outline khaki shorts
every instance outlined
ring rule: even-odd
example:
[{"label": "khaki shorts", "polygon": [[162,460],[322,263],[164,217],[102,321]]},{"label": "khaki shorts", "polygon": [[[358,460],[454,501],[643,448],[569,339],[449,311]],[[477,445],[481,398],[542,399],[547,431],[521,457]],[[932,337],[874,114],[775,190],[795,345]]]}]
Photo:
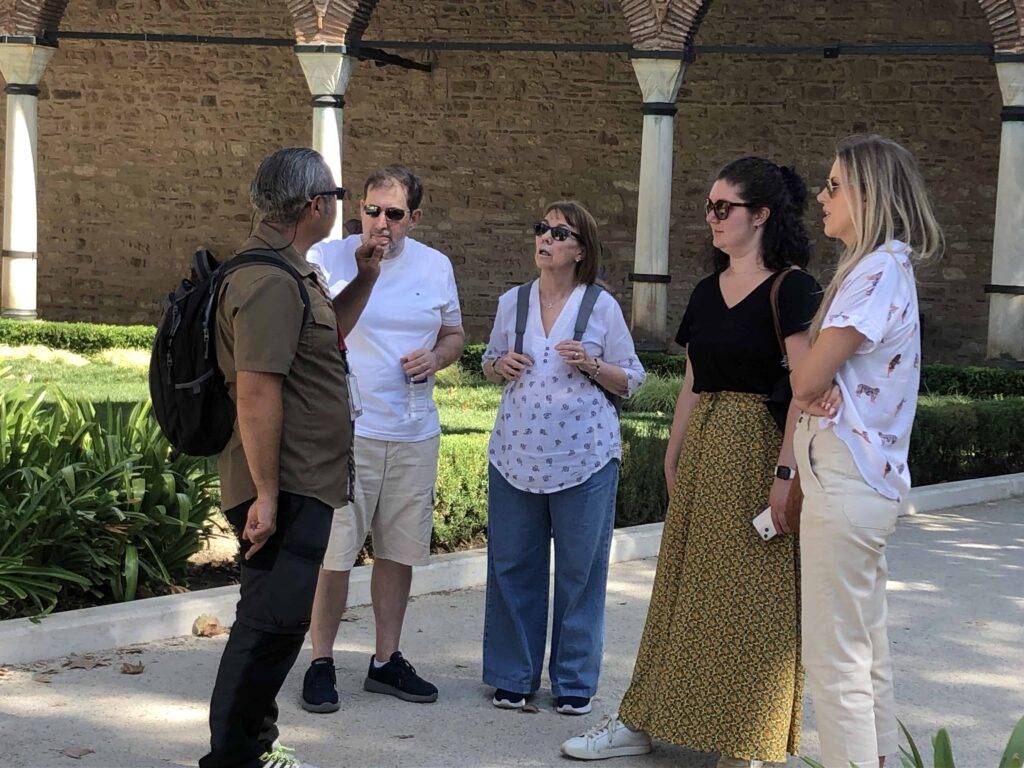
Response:
[{"label": "khaki shorts", "polygon": [[428,563],[433,522],[433,505],[437,471],[440,437],[414,442],[391,442],[357,436],[353,439],[356,471],[353,503],[334,511],[330,540],[322,566],[326,570],[347,571],[352,568],[363,545],[368,531],[372,532],[374,556],[407,565],[423,565]]}]

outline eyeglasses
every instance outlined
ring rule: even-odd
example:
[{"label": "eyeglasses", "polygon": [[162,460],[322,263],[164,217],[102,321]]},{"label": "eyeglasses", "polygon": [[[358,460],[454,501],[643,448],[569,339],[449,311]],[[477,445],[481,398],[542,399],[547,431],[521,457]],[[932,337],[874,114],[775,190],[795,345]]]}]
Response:
[{"label": "eyeglasses", "polygon": [[834,198],[842,184],[833,180],[830,176],[829,178],[826,178],[824,186],[828,194],[829,198]]},{"label": "eyeglasses", "polygon": [[583,243],[583,238],[577,233],[571,230],[566,226],[561,224],[552,226],[546,222],[542,221],[534,224],[533,229],[536,236],[540,237],[549,232],[551,233],[553,239],[560,242],[567,240],[570,236],[575,238],[578,242]]},{"label": "eyeglasses", "polygon": [[342,187],[337,187],[332,190],[314,193],[311,197],[310,202],[317,197],[323,196],[324,197],[333,197],[340,201],[340,200],[344,200],[347,194],[346,190]]},{"label": "eyeglasses", "polygon": [[712,201],[709,197],[706,202],[705,211],[706,215],[713,213],[718,222],[726,220],[729,216],[733,207],[738,207],[751,208],[758,207],[752,204],[725,200]]},{"label": "eyeglasses", "polygon": [[376,219],[383,213],[386,218],[390,221],[397,222],[403,220],[407,213],[405,209],[394,207],[389,207],[385,209],[376,205],[364,205],[363,210],[364,214],[371,218]]}]

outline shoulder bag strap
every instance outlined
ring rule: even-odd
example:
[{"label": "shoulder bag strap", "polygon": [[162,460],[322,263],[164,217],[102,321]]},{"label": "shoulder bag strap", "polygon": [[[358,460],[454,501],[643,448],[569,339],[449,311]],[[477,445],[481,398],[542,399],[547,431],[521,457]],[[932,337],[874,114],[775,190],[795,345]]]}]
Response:
[{"label": "shoulder bag strap", "polygon": [[597,300],[603,289],[595,283],[587,285],[576,319],[574,330],[574,341],[581,341],[585,332]]},{"label": "shoulder bag strap", "polygon": [[514,351],[519,354],[523,354],[524,337],[528,318],[530,294],[534,281],[531,281],[519,286],[517,290],[517,304],[516,319]]},{"label": "shoulder bag strap", "polygon": [[791,267],[778,273],[773,282],[770,293],[770,304],[772,317],[780,351],[782,356],[781,361],[784,368],[788,371],[790,370],[787,351],[781,325],[778,302],[778,298],[781,287],[787,275],[791,273],[794,268]]}]

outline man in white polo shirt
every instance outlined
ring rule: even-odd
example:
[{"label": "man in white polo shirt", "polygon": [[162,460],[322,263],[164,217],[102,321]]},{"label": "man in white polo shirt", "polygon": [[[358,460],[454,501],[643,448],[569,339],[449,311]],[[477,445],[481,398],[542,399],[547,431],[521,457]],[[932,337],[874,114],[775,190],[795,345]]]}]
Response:
[{"label": "man in white polo shirt", "polygon": [[304,680],[302,706],[310,712],[333,712],[339,708],[332,648],[347,601],[349,575],[368,531],[372,533],[374,556],[371,589],[376,626],[376,650],[363,685],[367,691],[390,694],[407,701],[431,702],[437,699],[437,688],[420,677],[400,652],[399,645],[414,566],[428,563],[433,520],[433,503],[441,428],[432,394],[435,373],[459,359],[465,340],[459,300],[451,262],[444,254],[406,236],[421,220],[422,183],[405,166],[391,165],[369,176],[359,208],[363,234],[322,242],[309,250],[308,260],[321,266],[332,297],[338,294],[357,274],[354,252],[369,237],[385,243],[380,273],[359,319],[346,339],[352,372],[357,376],[362,397],[362,414],[355,421],[356,480],[353,504],[335,510],[329,545],[320,572],[311,625],[313,660]]}]

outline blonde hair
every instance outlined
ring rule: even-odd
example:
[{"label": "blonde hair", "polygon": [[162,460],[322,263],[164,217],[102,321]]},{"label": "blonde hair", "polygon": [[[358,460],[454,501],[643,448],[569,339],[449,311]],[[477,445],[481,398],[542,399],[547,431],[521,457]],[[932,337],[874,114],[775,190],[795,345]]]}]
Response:
[{"label": "blonde hair", "polygon": [[811,328],[812,338],[816,338],[821,328],[824,317],[843,282],[863,258],[890,240],[900,240],[910,247],[912,260],[922,262],[940,255],[944,247],[944,237],[933,211],[917,162],[913,155],[897,142],[872,134],[851,136],[839,142],[835,156],[844,172],[847,197],[857,242],[846,247],[840,257],[835,274],[827,288]]}]

